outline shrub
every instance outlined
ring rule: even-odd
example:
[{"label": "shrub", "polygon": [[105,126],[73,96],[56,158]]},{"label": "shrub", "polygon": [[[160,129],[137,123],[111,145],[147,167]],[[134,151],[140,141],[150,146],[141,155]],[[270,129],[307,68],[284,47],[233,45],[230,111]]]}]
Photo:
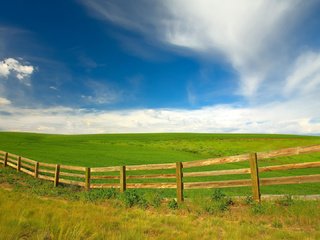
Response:
[{"label": "shrub", "polygon": [[95,189],[85,192],[83,192],[83,194],[82,198],[86,201],[94,202],[100,200],[115,198],[118,196],[118,192],[113,188],[109,188],[111,189]]},{"label": "shrub", "polygon": [[168,206],[169,208],[174,210],[178,208],[178,204],[176,200],[174,199],[173,199],[168,202]]},{"label": "shrub", "polygon": [[211,197],[212,200],[215,201],[219,201],[226,197],[226,196],[221,189],[215,189]]},{"label": "shrub", "polygon": [[135,205],[139,205],[140,207],[147,208],[148,204],[148,203],[145,198],[144,198],[137,193],[135,189],[133,190],[128,190],[126,191],[122,194],[121,198],[124,203],[126,207],[132,207]]}]

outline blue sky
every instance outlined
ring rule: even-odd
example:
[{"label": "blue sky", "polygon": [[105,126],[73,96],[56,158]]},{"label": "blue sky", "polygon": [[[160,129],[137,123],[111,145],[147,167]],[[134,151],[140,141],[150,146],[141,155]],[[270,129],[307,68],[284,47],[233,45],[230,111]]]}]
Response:
[{"label": "blue sky", "polygon": [[320,102],[318,98],[320,85],[320,1],[284,0],[237,1],[199,0],[158,0],[152,1],[98,0],[32,1],[13,0],[2,2],[0,10],[0,130],[60,133],[155,132],[250,132],[320,134]]}]

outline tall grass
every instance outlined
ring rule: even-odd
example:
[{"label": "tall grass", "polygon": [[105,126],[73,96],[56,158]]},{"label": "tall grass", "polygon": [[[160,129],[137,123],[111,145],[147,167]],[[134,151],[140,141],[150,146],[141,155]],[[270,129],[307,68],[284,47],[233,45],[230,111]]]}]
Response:
[{"label": "tall grass", "polygon": [[138,207],[128,208],[109,200],[102,203],[94,203],[79,201],[66,201],[50,198],[40,198],[36,196],[19,192],[0,189],[0,239],[305,239],[319,239],[320,235],[320,203],[315,201],[305,202],[296,200],[292,206],[284,206],[274,203],[264,203],[262,206],[266,211],[255,212],[251,210],[251,206],[238,203],[226,211],[209,213],[205,211],[197,211],[195,205],[186,204],[173,211],[164,205],[159,208],[142,209]]}]

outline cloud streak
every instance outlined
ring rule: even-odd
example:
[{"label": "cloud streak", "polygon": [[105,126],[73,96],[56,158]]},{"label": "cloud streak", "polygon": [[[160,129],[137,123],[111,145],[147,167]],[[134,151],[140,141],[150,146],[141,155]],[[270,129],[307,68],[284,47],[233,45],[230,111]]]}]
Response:
[{"label": "cloud streak", "polygon": [[[89,133],[123,133],[146,132],[199,132],[216,133],[220,132],[241,133],[282,133],[305,134],[320,134],[320,114],[317,110],[320,106],[319,101],[316,105],[302,106],[301,102],[295,100],[284,102],[275,102],[257,107],[244,107],[233,105],[217,105],[213,107],[207,107],[194,110],[174,109],[144,109],[109,111],[93,111],[60,107],[41,109],[23,109],[8,105],[4,105],[0,114],[0,122],[1,130],[12,131],[23,131],[72,134]],[[312,101],[311,97],[305,101]],[[304,110],[301,111],[295,111],[300,108]],[[305,117],[309,115],[314,117]]]}]

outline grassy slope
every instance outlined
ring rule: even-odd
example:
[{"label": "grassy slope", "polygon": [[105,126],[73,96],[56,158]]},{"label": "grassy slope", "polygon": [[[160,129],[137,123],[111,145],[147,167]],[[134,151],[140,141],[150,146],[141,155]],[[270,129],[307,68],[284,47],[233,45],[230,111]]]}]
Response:
[{"label": "grassy slope", "polygon": [[[296,146],[303,146],[316,144],[320,144],[320,137],[314,137],[287,135],[239,134],[116,134],[94,135],[53,135],[18,133],[0,133],[0,149],[45,162],[87,166],[103,166],[140,164],[185,161],[215,157],[226,156],[257,151],[264,151]],[[304,184],[302,185],[278,186],[270,186],[262,188],[262,193],[320,194],[320,184]],[[319,161],[320,154],[312,154],[295,157],[274,159],[259,162],[260,166],[296,162]],[[319,169],[303,169],[283,172],[264,173],[261,177],[283,176],[309,174],[319,173]],[[249,166],[247,163],[237,163],[218,166],[192,169],[193,170],[237,168]],[[237,175],[233,176],[226,176],[202,178],[192,178],[196,181],[217,180],[247,178],[249,177],[245,175]],[[227,190],[234,194],[243,194],[250,193],[250,188],[239,188]],[[207,190],[195,191],[188,190],[187,195],[207,194]],[[170,194],[174,194],[174,191],[169,191]],[[184,179],[189,182],[192,179]]]}]

